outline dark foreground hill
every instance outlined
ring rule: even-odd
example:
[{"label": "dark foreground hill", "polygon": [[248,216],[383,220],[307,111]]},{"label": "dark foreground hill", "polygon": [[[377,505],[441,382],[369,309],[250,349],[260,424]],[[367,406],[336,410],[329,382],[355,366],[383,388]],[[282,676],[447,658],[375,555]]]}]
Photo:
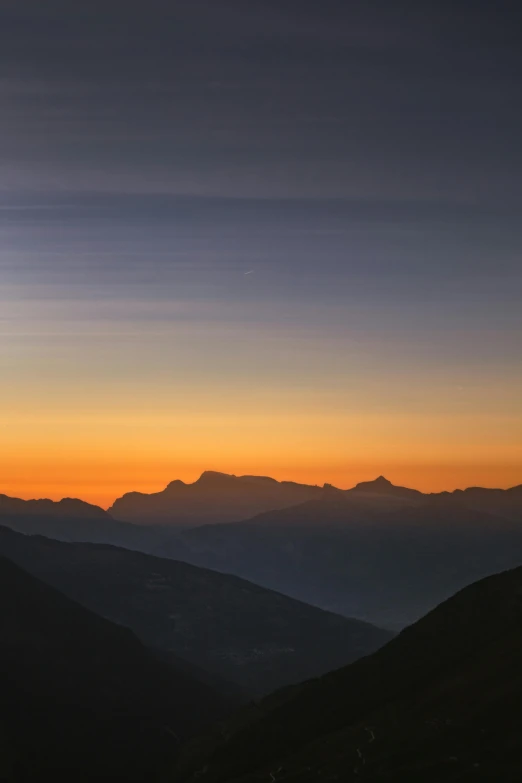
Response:
[{"label": "dark foreground hill", "polygon": [[157,773],[177,750],[179,741],[229,712],[233,703],[189,673],[157,660],[130,631],[95,615],[20,569],[7,559],[0,558],[0,673],[1,688],[0,711],[0,779],[10,781],[59,780],[91,781],[106,780],[153,781]]},{"label": "dark foreground hill", "polygon": [[147,646],[167,652],[237,684],[249,692],[258,694],[323,673],[372,652],[391,638],[390,633],[368,624],[329,613],[235,577],[110,546],[63,543],[37,536],[25,536],[0,527],[0,552],[31,573],[98,614],[132,629]]},{"label": "dark foreground hill", "polygon": [[459,592],[373,655],[319,679],[276,693],[234,719],[219,735],[210,736],[189,748],[171,780],[177,783],[198,780],[207,783],[253,783],[264,781],[391,781],[398,783],[465,783],[477,780],[505,782],[522,780],[522,754],[520,750],[522,714],[522,567],[483,580]]}]

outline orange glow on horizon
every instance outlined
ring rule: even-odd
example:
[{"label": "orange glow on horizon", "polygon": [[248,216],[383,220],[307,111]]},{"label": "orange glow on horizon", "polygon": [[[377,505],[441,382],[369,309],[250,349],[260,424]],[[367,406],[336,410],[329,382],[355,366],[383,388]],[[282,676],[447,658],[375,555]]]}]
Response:
[{"label": "orange glow on horizon", "polygon": [[0,490],[3,494],[28,499],[46,497],[56,501],[64,497],[77,497],[105,508],[109,507],[116,498],[131,490],[149,493],[161,491],[171,480],[180,479],[188,483],[195,481],[204,470],[214,470],[237,475],[268,475],[276,479],[322,485],[326,482],[346,490],[360,481],[371,480],[383,474],[393,483],[427,492],[436,492],[476,486],[507,488],[522,483],[522,470],[518,464],[396,464],[390,463],[331,465],[323,468],[306,465],[292,469],[244,460],[231,465],[225,459],[221,464],[213,463],[198,466],[173,462],[167,463],[141,463],[123,458],[121,463],[100,463],[75,460],[42,463],[32,462],[15,465],[2,465],[2,479]]},{"label": "orange glow on horizon", "polygon": [[129,491],[157,492],[176,478],[192,483],[204,470],[271,476],[276,479],[347,488],[382,474],[394,483],[430,492],[478,485],[504,488],[522,483],[522,418],[519,370],[508,367],[494,374],[469,369],[466,386],[458,385],[461,373],[445,373],[430,365],[388,366],[361,364],[357,371],[338,346],[331,352],[307,341],[286,345],[285,340],[246,343],[231,369],[224,364],[229,345],[224,336],[208,338],[208,344],[192,346],[185,334],[183,346],[185,364],[169,359],[167,345],[128,346],[124,349],[108,341],[107,348],[81,352],[55,346],[49,356],[20,348],[7,356],[0,398],[0,492],[21,498],[73,496],[108,508],[117,497]]}]

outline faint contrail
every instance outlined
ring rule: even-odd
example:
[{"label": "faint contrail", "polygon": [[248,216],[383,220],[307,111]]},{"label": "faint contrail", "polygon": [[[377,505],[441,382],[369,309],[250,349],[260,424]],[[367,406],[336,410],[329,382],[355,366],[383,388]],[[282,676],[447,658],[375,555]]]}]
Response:
[{"label": "faint contrail", "polygon": [[255,270],[250,270],[246,272],[245,271],[244,275],[249,275],[253,273],[254,271]]}]

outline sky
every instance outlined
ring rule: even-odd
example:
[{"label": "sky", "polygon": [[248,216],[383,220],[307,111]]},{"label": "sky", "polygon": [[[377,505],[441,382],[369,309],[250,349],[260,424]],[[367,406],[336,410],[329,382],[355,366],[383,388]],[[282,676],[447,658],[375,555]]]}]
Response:
[{"label": "sky", "polygon": [[346,487],[384,473],[392,481],[430,491],[475,485],[507,487],[522,482],[522,101],[522,9],[509,2],[390,2],[331,0],[90,0],[1,0],[0,11],[0,492],[25,498],[76,496],[107,506],[126,490],[158,491],[175,478],[193,480],[206,468]]}]

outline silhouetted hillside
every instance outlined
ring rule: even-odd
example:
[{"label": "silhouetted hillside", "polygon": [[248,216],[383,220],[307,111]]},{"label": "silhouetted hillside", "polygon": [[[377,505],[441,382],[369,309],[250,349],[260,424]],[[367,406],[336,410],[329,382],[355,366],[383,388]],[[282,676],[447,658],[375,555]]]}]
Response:
[{"label": "silhouetted hillside", "polygon": [[151,551],[158,547],[166,536],[162,531],[151,526],[146,528],[113,519],[110,514],[97,506],[89,504],[77,499],[68,498],[55,502],[47,499],[26,501],[0,494],[0,524],[25,534],[38,534],[66,541],[84,541],[122,545],[138,550]]},{"label": "silhouetted hillside", "polygon": [[161,545],[161,553],[203,566],[235,574],[329,610],[397,629],[414,621],[463,586],[494,572],[519,565],[522,561],[522,487],[509,490],[476,490],[428,495],[392,485],[382,478],[345,492],[331,487],[324,490],[321,497],[297,506],[266,513],[240,523],[208,526],[184,531]]},{"label": "silhouetted hillside", "polygon": [[0,660],[1,666],[0,735],[0,779],[19,781],[42,780],[46,774],[53,780],[155,780],[155,774],[176,751],[180,740],[225,715],[237,701],[226,698],[185,670],[178,670],[156,659],[130,631],[93,614],[5,559],[0,557]]},{"label": "silhouetted hillside", "polygon": [[99,507],[74,498],[65,498],[59,501],[53,501],[48,499],[26,500],[10,497],[0,494],[0,516],[6,515],[36,517],[50,517],[74,519],[102,519],[106,521],[110,519],[110,515]]},{"label": "silhouetted hillside", "polygon": [[234,718],[219,737],[210,735],[186,752],[173,779],[177,781],[196,781],[203,769],[206,783],[273,781],[400,781],[405,783],[484,780],[513,781],[521,780],[520,734],[522,727],[522,567],[481,581],[459,592],[371,656],[321,678],[272,695],[255,707]]},{"label": "silhouetted hillside", "polygon": [[463,490],[456,490],[451,493],[441,493],[435,497],[442,502],[449,500],[467,508],[481,511],[504,518],[518,521],[522,521],[522,484],[506,490],[474,487]]},{"label": "silhouetted hillside", "polygon": [[116,500],[109,512],[116,519],[143,524],[157,524],[184,527],[237,521],[261,512],[290,506],[320,495],[322,488],[289,482],[279,482],[269,477],[251,476],[238,476],[210,471],[206,471],[191,485],[178,480],[171,483],[162,492],[151,494],[131,492]]},{"label": "silhouetted hillside", "polygon": [[147,646],[167,651],[197,666],[231,680],[250,692],[265,693],[279,686],[322,673],[373,651],[390,638],[390,633],[368,624],[331,614],[240,579],[171,560],[165,560],[118,548],[99,545],[61,543],[40,537],[24,536],[0,527],[0,552],[27,570],[93,611],[132,629]]},{"label": "silhouetted hillside", "polygon": [[323,487],[304,485],[292,482],[279,482],[269,477],[253,476],[237,476],[207,471],[192,485],[178,480],[172,482],[161,492],[150,494],[131,492],[116,500],[108,512],[116,519],[147,525],[163,525],[182,528],[240,521],[265,512],[276,511],[337,492],[364,508],[391,511],[410,506],[420,506],[435,499],[449,498],[457,504],[468,508],[508,517],[522,514],[522,485],[508,490],[473,488],[440,493],[424,494],[416,490],[395,486],[382,476],[373,481],[362,482],[349,490],[339,490],[329,485]]}]

